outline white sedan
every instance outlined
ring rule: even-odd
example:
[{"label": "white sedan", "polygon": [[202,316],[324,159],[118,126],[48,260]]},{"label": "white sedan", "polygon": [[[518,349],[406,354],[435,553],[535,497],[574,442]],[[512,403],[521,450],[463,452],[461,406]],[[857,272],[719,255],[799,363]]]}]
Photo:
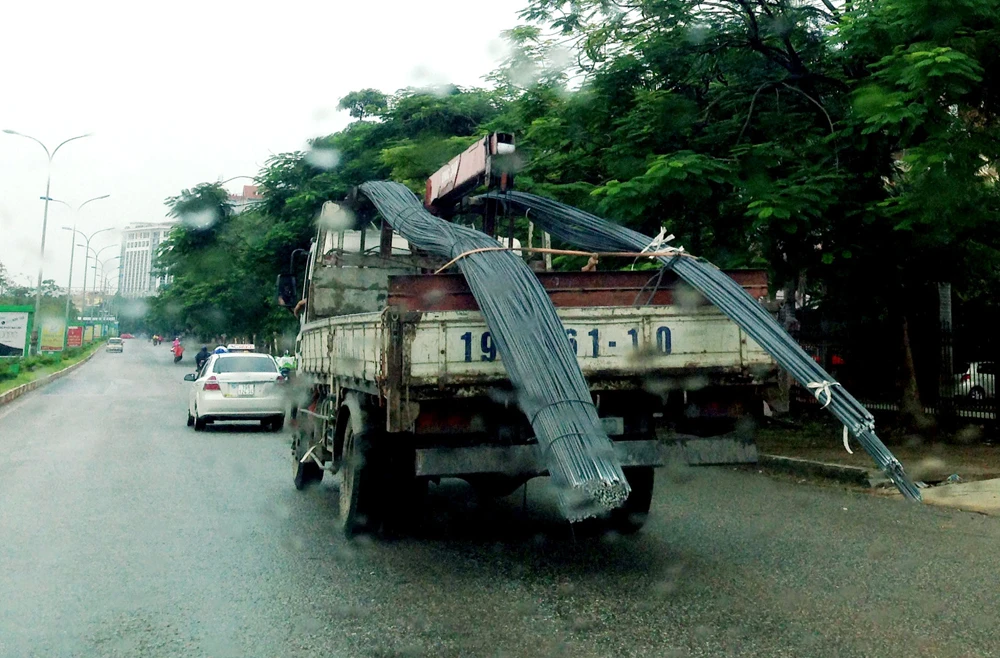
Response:
[{"label": "white sedan", "polygon": [[208,424],[217,421],[248,420],[259,420],[264,427],[276,432],[281,430],[284,423],[286,399],[284,392],[285,379],[280,373],[274,357],[264,354],[240,353],[213,354],[198,373],[185,375],[185,380],[194,382],[189,397],[187,424],[200,432]]}]

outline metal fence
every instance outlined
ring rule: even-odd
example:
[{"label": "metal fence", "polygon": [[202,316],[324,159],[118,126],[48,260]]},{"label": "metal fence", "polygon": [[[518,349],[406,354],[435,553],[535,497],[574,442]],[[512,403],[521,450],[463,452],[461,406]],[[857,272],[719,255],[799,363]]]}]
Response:
[{"label": "metal fence", "polygon": [[[996,426],[999,417],[995,376],[1000,357],[1000,345],[989,331],[954,330],[950,325],[932,326],[910,334],[911,357],[920,408],[944,427],[953,427],[971,423]],[[874,413],[895,414],[901,411],[906,387],[913,384],[898,327],[870,327],[859,335],[845,336],[841,333],[815,331],[797,336],[803,347],[843,385]],[[806,390],[793,391],[793,401],[800,405],[811,405],[816,403]]]}]

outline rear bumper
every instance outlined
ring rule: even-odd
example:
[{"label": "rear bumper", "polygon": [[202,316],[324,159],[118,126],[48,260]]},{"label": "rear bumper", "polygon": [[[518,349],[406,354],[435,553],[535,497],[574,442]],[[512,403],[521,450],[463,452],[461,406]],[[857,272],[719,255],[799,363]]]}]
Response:
[{"label": "rear bumper", "polygon": [[282,397],[250,398],[228,398],[221,396],[213,397],[202,396],[197,402],[198,413],[199,417],[223,420],[261,419],[285,414],[286,400]]},{"label": "rear bumper", "polygon": [[[452,477],[482,474],[495,474],[520,477],[533,477],[547,474],[538,445],[491,446],[490,445],[448,448],[424,448],[415,450],[416,476]],[[632,440],[614,441],[614,448],[622,467],[663,466],[669,463],[697,465],[753,463],[757,462],[757,445],[731,436],[704,438],[674,436],[663,440]]]}]

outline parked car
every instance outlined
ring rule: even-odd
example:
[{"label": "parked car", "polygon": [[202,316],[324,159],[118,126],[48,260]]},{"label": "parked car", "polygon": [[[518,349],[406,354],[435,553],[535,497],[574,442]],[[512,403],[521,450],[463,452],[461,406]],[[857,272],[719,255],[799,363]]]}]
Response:
[{"label": "parked car", "polygon": [[209,424],[219,421],[248,420],[259,420],[264,427],[276,432],[281,430],[284,424],[286,397],[283,390],[286,380],[280,373],[275,359],[271,355],[246,353],[221,353],[212,355],[199,372],[186,375],[184,380],[194,382],[189,397],[187,424],[200,432]]},{"label": "parked car", "polygon": [[974,400],[981,400],[995,397],[995,363],[991,361],[980,361],[963,364],[955,376],[956,384],[955,393],[956,397],[968,397]]},{"label": "parked car", "polygon": [[106,347],[106,352],[112,352],[123,353],[123,343],[121,338],[113,337],[108,339]]}]

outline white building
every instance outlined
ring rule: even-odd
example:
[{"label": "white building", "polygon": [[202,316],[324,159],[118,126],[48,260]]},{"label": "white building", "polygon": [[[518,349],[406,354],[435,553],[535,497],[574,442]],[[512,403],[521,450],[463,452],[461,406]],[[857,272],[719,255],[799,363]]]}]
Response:
[{"label": "white building", "polygon": [[122,296],[130,298],[154,295],[165,282],[164,277],[153,276],[152,268],[159,245],[166,239],[175,224],[167,222],[160,223],[134,223],[124,228],[121,239],[121,255],[119,275],[119,291]]}]

